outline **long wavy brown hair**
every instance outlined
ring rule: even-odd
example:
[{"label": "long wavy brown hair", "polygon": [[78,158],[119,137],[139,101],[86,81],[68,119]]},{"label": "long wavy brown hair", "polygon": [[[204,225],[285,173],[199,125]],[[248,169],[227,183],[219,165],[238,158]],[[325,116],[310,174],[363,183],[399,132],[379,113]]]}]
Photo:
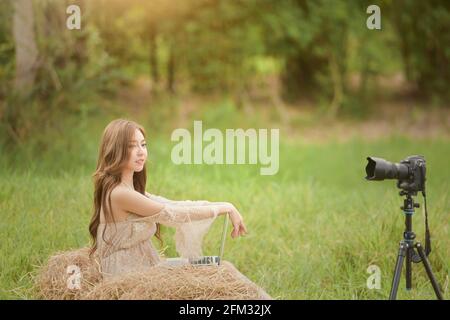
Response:
[{"label": "long wavy brown hair", "polygon": [[[94,185],[94,203],[93,214],[89,226],[89,231],[93,241],[90,253],[91,256],[97,249],[97,233],[100,222],[100,213],[102,208],[106,219],[104,220],[115,222],[114,216],[111,210],[111,204],[110,193],[121,181],[121,173],[129,158],[130,154],[128,146],[134,135],[136,129],[140,130],[145,138],[145,132],[142,126],[133,121],[121,119],[117,119],[108,124],[103,133],[100,145],[96,171],[93,175]],[[140,172],[134,172],[133,179],[134,189],[145,196],[146,178],[146,165]],[[157,222],[155,235],[162,245],[163,244],[160,232],[161,226]],[[106,243],[110,242],[104,239],[106,227],[104,228],[102,234],[102,238]]]}]

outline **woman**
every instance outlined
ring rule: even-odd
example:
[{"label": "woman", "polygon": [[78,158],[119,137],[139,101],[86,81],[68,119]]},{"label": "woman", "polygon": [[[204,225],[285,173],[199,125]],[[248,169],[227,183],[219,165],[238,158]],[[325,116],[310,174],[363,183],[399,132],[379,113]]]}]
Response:
[{"label": "woman", "polygon": [[241,215],[233,205],[227,202],[191,201],[173,201],[146,192],[146,167],[147,153],[144,128],[132,121],[119,119],[111,122],[105,129],[102,137],[96,171],[94,175],[94,210],[89,229],[93,242],[91,254],[95,253],[99,259],[103,275],[110,276],[145,269],[162,261],[152,243],[150,239],[154,234],[162,244],[160,232],[160,224],[176,227],[183,224],[212,220],[219,215],[228,214],[233,225],[232,238],[245,235],[247,231]]}]

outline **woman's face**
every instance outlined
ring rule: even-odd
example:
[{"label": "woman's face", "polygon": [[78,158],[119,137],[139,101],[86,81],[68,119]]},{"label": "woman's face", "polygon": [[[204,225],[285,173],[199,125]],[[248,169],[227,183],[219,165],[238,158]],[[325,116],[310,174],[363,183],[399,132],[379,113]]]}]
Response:
[{"label": "woman's face", "polygon": [[142,133],[139,129],[136,129],[133,137],[128,146],[129,150],[129,158],[127,164],[127,169],[132,170],[136,172],[140,172],[144,167],[147,157],[147,153],[146,142],[144,137]]}]

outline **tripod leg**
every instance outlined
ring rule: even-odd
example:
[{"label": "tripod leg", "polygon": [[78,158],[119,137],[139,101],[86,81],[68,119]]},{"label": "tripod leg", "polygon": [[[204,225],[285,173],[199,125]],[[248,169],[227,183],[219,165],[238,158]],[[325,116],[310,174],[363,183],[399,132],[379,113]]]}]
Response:
[{"label": "tripod leg", "polygon": [[443,300],[443,296],[441,292],[440,288],[434,275],[431,269],[431,266],[427,257],[426,256],[420,243],[416,243],[416,247],[419,254],[426,270],[426,272],[435,292],[436,296],[439,300]]},{"label": "tripod leg", "polygon": [[389,299],[391,300],[395,300],[397,295],[397,292],[399,284],[401,273],[403,262],[404,259],[406,254],[406,244],[402,241],[401,241],[399,246],[399,250],[395,268],[390,295]]},{"label": "tripod leg", "polygon": [[411,290],[412,286],[412,259],[413,247],[410,247],[408,244],[406,251],[406,288],[407,290]]}]

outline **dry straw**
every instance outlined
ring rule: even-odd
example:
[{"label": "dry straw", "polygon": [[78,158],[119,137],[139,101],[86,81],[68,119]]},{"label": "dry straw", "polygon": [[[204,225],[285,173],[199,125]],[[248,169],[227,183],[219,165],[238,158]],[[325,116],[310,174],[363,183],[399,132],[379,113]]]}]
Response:
[{"label": "dry straw", "polygon": [[[43,299],[160,299],[169,300],[202,299],[229,299],[236,300],[259,299],[272,299],[266,292],[240,273],[231,263],[225,261],[219,266],[193,266],[189,265],[179,266],[156,265],[143,272],[132,273],[111,277],[103,280],[98,263],[93,259],[89,259],[89,248],[82,248],[76,250],[60,252],[50,257],[47,263],[40,268],[35,279],[35,289],[37,297]],[[67,284],[70,276],[66,269],[72,265],[77,266],[82,274],[79,290]]]}]

